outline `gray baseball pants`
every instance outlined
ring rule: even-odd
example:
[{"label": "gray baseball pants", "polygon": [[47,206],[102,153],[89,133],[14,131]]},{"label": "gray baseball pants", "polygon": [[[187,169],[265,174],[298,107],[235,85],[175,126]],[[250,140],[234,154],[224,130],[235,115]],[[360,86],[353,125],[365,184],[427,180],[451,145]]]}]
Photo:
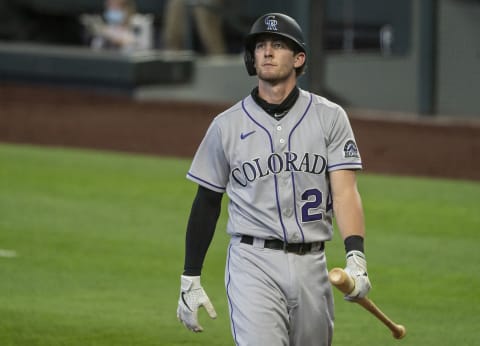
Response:
[{"label": "gray baseball pants", "polygon": [[325,255],[323,251],[316,251],[301,255],[263,247],[263,240],[255,238],[253,245],[240,243],[240,237],[232,237],[228,251],[225,273],[225,282],[230,312],[231,330],[236,345],[241,346],[314,346],[330,346],[332,342],[334,313],[332,289],[329,283]]}]

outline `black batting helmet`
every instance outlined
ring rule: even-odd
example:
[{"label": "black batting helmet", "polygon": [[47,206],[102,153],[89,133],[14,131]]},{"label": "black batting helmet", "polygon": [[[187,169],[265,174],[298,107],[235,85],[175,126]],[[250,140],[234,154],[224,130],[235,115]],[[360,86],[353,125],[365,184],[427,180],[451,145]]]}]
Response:
[{"label": "black batting helmet", "polygon": [[[250,76],[256,75],[256,70],[254,64],[254,50],[257,37],[262,34],[272,34],[279,35],[292,41],[296,52],[306,52],[306,45],[301,28],[295,20],[289,16],[281,13],[267,13],[256,20],[252,26],[250,31],[245,40],[245,51],[244,60],[247,71]],[[297,69],[297,75],[302,74],[305,64],[298,68]]]}]

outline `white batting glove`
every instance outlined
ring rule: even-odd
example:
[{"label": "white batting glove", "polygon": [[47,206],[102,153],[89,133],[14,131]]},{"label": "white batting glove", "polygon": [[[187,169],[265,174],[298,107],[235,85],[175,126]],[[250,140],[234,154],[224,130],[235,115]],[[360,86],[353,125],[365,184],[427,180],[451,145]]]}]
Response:
[{"label": "white batting glove", "polygon": [[365,297],[371,289],[371,284],[368,277],[367,270],[367,265],[366,261],[365,256],[361,251],[354,250],[350,251],[346,254],[346,266],[345,271],[349,276],[353,278],[355,284],[353,291],[346,295],[345,296],[345,300],[352,301],[356,299]]},{"label": "white batting glove", "polygon": [[202,305],[206,310],[209,316],[213,319],[217,316],[216,312],[206,293],[202,287],[200,281],[200,276],[187,276],[181,275],[181,288],[177,311],[177,319],[184,324],[186,328],[194,332],[200,332],[204,329],[198,324],[198,310]]}]

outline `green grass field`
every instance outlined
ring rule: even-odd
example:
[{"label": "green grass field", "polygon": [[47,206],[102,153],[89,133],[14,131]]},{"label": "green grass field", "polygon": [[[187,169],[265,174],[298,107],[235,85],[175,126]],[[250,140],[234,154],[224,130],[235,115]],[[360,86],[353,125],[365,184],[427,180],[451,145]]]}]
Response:
[{"label": "green grass field", "polygon": [[[215,238],[207,257],[202,281],[218,312],[218,318],[212,322],[202,310],[200,317],[206,332],[197,335],[186,331],[176,319],[179,277],[182,270],[184,233],[191,202],[197,186],[184,178],[190,161],[174,159],[77,150],[30,147],[0,144],[0,346],[113,345],[233,345],[230,333],[223,277],[227,239],[225,232],[226,216],[224,207]],[[394,340],[387,329],[371,315],[356,305],[345,302],[337,292],[334,346],[409,345],[413,346],[480,345],[480,336],[477,329],[480,321],[480,250],[480,183],[473,182],[391,177],[359,174],[359,184],[364,204],[368,236],[367,255],[373,288],[370,297],[393,319],[407,327],[408,335],[402,341]],[[344,265],[342,243],[337,232],[335,238],[327,247],[330,268]]]}]

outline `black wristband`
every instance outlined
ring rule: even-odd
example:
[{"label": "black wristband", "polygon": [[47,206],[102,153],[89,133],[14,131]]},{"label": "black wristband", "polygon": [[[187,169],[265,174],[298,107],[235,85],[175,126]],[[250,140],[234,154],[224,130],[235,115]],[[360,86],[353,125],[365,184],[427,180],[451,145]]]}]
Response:
[{"label": "black wristband", "polygon": [[347,252],[355,250],[364,253],[364,240],[362,236],[356,235],[355,235],[347,237],[344,241],[345,248],[346,254]]}]

